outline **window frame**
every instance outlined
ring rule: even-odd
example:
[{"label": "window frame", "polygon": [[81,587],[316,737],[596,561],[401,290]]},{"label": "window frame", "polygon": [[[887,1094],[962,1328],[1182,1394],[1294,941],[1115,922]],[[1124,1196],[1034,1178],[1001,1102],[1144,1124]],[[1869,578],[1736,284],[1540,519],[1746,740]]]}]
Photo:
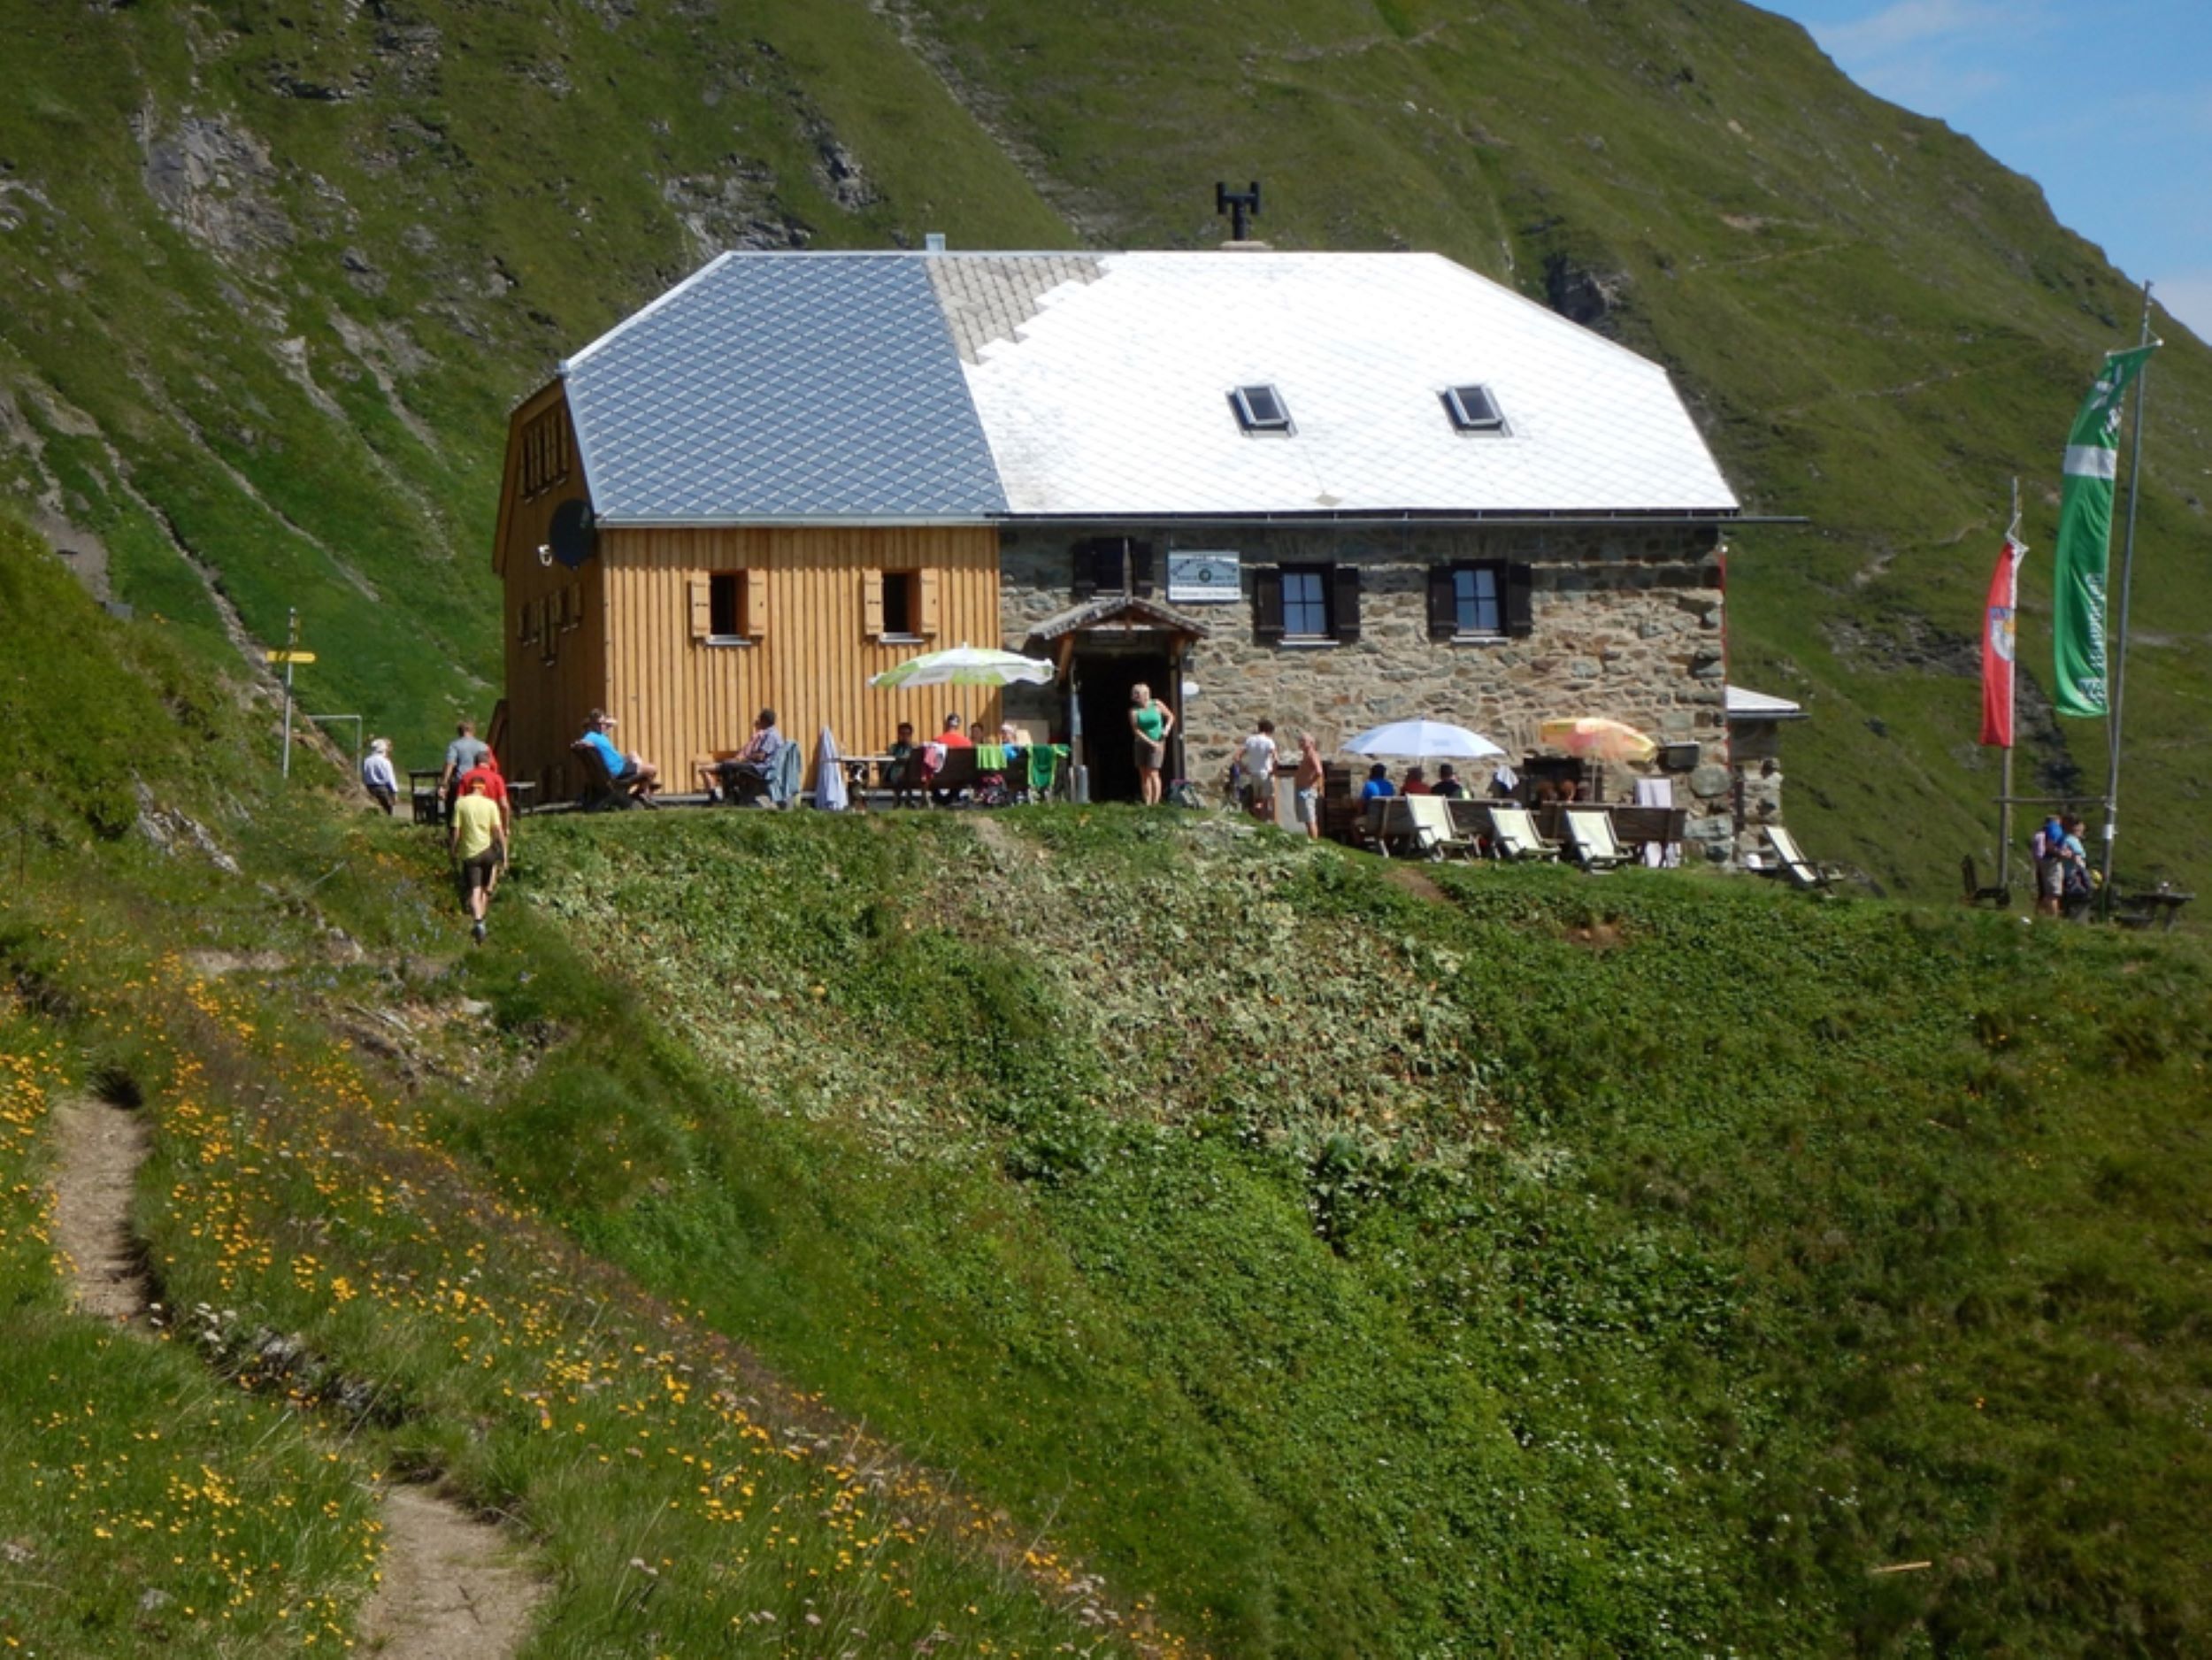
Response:
[{"label": "window frame", "polygon": [[[1483,641],[1507,638],[1507,603],[1508,573],[1506,562],[1500,560],[1459,562],[1451,567],[1453,639],[1456,641]],[[1474,579],[1478,589],[1480,578],[1486,576],[1490,580],[1488,604],[1493,620],[1487,626],[1466,621],[1466,610],[1471,603],[1479,613],[1482,601],[1479,591],[1463,601],[1459,591],[1462,578]]]},{"label": "window frame", "polygon": [[[1271,382],[1240,383],[1229,390],[1227,396],[1245,435],[1291,435],[1296,430],[1288,405],[1279,387]],[[1255,402],[1255,394],[1271,402],[1276,413],[1263,416]]]},{"label": "window frame", "polygon": [[[1279,569],[1283,622],[1282,641],[1287,644],[1309,644],[1335,641],[1333,567],[1326,565],[1284,565]],[[1293,628],[1292,622],[1294,603],[1302,611],[1317,607],[1322,625],[1317,630]],[[1310,580],[1315,588],[1314,597],[1294,602],[1290,588],[1294,578],[1302,581]]]},{"label": "window frame", "polygon": [[[1486,382],[1466,382],[1447,386],[1439,394],[1455,432],[1463,435],[1510,435],[1511,429],[1497,396]],[[1479,399],[1486,413],[1470,406],[1468,394]]]}]

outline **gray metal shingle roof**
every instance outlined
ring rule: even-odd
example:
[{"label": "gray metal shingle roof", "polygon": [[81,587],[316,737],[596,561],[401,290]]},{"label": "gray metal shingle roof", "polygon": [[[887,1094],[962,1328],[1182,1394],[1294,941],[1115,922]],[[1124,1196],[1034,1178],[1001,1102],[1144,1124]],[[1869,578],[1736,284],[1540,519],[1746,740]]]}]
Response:
[{"label": "gray metal shingle roof", "polygon": [[921,260],[899,255],[749,257],[726,255],[577,354],[563,369],[592,503],[603,523],[699,523],[830,519],[974,519],[1005,513],[1006,501],[950,335]]}]

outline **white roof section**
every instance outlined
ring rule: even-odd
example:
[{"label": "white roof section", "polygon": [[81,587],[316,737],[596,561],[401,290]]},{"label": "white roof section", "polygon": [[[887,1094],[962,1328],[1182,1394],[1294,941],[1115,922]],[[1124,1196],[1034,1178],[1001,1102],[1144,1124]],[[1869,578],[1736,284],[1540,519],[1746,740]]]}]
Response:
[{"label": "white roof section", "polygon": [[[604,524],[985,522],[1034,517],[1114,520],[1393,516],[1733,516],[1739,504],[1662,368],[1440,255],[1297,253],[1241,249],[1189,253],[726,253],[574,356],[562,369],[592,501]],[[1290,430],[1247,432],[1230,396],[1242,386],[1272,386],[1288,409]],[[1505,421],[1502,431],[1459,431],[1442,401],[1448,388],[1484,386]]]},{"label": "white roof section", "polygon": [[1728,719],[1757,720],[1783,720],[1806,718],[1801,705],[1790,700],[1747,689],[1732,684],[1725,687],[1725,715]]},{"label": "white roof section", "polygon": [[[1240,250],[1197,253],[1124,253],[1099,257],[1097,277],[1044,291],[1012,339],[986,342],[965,369],[972,396],[1013,514],[1109,518],[1192,515],[1425,513],[1735,513],[1739,504],[1662,367],[1436,254],[1297,254]],[[1245,384],[1274,385],[1293,417],[1291,434],[1246,434],[1228,399]],[[1449,386],[1486,385],[1508,423],[1503,434],[1456,431],[1441,401]]]}]

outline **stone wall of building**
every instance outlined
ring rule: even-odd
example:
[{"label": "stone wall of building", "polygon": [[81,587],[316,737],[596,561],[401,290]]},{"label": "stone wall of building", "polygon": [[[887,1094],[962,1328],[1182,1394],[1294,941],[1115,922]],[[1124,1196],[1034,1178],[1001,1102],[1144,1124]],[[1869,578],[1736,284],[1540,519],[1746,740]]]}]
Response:
[{"label": "stone wall of building", "polygon": [[[1154,544],[1156,601],[1167,602],[1167,556],[1171,549],[1235,552],[1243,569],[1237,603],[1175,607],[1209,633],[1187,656],[1181,700],[1185,775],[1205,784],[1220,776],[1256,719],[1272,718],[1287,754],[1300,730],[1312,730],[1327,756],[1358,731],[1388,720],[1427,716],[1484,731],[1516,758],[1537,747],[1537,727],[1545,718],[1603,714],[1632,724],[1665,742],[1701,745],[1699,765],[1677,777],[1676,801],[1691,811],[1691,837],[1717,860],[1732,851],[1733,776],[1728,763],[1717,540],[1711,526],[1635,525],[1451,530],[1415,526],[1383,531],[1267,526],[1198,532],[1117,525],[1005,532],[1002,539],[1002,609],[1006,645],[1018,650],[1035,626],[1072,605],[1073,543],[1089,535],[1128,535]],[[1361,569],[1361,637],[1349,643],[1262,642],[1254,630],[1253,572],[1270,565],[1348,563]],[[1434,565],[1496,560],[1532,566],[1532,632],[1525,637],[1447,642],[1430,638],[1425,582]],[[1048,688],[1027,699],[1010,694],[1010,717],[1063,726]],[[1613,768],[1616,794],[1625,777]]]},{"label": "stone wall of building", "polygon": [[1733,780],[1737,859],[1765,851],[1764,826],[1781,823],[1782,772],[1778,722],[1740,719],[1731,724],[1730,735]]}]

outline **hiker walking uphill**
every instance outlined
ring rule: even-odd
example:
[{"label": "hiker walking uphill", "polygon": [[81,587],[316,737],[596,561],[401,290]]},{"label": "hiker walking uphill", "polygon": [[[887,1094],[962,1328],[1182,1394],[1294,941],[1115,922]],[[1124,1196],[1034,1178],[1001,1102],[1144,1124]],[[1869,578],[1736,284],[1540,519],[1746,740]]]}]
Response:
[{"label": "hiker walking uphill", "polygon": [[456,803],[449,832],[449,851],[455,866],[463,901],[472,915],[472,938],[480,945],[486,937],[486,920],[491,889],[506,858],[507,842],[499,808],[486,791],[481,778],[472,774],[463,780],[462,792]]}]

